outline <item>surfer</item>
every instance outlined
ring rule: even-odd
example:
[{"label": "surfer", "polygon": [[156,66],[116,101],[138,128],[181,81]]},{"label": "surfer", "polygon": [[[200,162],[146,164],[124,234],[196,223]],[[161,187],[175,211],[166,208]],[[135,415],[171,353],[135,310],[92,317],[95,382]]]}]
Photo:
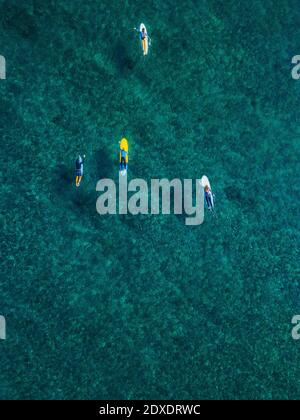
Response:
[{"label": "surfer", "polygon": [[85,156],[84,154],[83,158],[79,155],[77,159],[76,160],[75,166],[76,178],[76,186],[79,187],[83,176],[83,165]]},{"label": "surfer", "polygon": [[213,195],[211,190],[207,184],[204,189],[205,191],[205,199],[207,207],[210,211],[212,211],[214,210]]},{"label": "surfer", "polygon": [[143,54],[146,55],[148,54],[149,47],[151,44],[151,40],[149,36],[146,28],[144,24],[142,23],[141,22],[139,29],[135,28],[133,29],[136,30],[138,32],[139,36],[142,46],[143,50]]},{"label": "surfer", "polygon": [[145,27],[142,27],[142,29],[140,32],[139,30],[140,38],[142,41],[148,37],[147,33],[145,31]]},{"label": "surfer", "polygon": [[119,169],[122,176],[126,175],[128,167],[128,142],[126,138],[122,138],[120,142],[119,143]]},{"label": "surfer", "polygon": [[127,170],[127,165],[126,160],[127,152],[124,150],[120,150],[121,155],[120,166],[120,171],[122,172]]},{"label": "surfer", "polygon": [[142,41],[146,39],[147,38],[149,38],[148,34],[147,34],[145,26],[142,23],[139,29],[135,28],[132,28],[139,33],[140,40]]}]

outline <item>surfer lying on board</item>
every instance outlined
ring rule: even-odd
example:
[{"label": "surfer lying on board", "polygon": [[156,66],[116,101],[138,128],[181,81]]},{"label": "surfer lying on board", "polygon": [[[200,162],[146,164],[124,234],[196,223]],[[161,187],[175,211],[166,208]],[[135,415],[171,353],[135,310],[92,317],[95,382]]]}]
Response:
[{"label": "surfer lying on board", "polygon": [[127,169],[127,165],[126,160],[127,152],[123,150],[121,150],[121,156],[120,167],[120,171],[126,171]]},{"label": "surfer lying on board", "polygon": [[[81,158],[80,154],[76,160],[75,167],[76,171],[76,186],[79,187],[82,179],[83,173],[83,165],[84,161],[82,157]],[[85,159],[85,154],[84,157]]]},{"label": "surfer lying on board", "polygon": [[146,31],[145,27],[142,27],[142,29],[132,28],[139,33],[140,40],[143,41],[143,40],[148,39],[150,43],[150,41],[151,41],[149,36],[147,32]]},{"label": "surfer lying on board", "polygon": [[147,36],[148,38],[148,36],[145,31],[145,27],[143,27],[141,32],[140,30],[139,32],[141,41],[142,40],[144,40]]},{"label": "surfer lying on board", "polygon": [[214,209],[213,196],[211,189],[206,184],[204,191],[205,189],[205,199],[207,206],[207,208],[211,211],[215,210]]}]

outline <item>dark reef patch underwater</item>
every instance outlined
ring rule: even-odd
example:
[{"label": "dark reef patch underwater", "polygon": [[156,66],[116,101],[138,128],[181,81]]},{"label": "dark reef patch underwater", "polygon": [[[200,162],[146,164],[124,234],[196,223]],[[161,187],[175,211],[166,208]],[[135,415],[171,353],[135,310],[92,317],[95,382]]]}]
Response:
[{"label": "dark reef patch underwater", "polygon": [[[1,238],[0,314],[6,317],[7,339],[0,341],[0,399],[74,399],[131,399],[300,398],[300,342],[291,338],[291,317],[300,312],[299,291],[299,231],[300,83],[291,78],[291,58],[300,52],[300,6],[297,0],[255,0],[251,1],[183,0],[126,1],[106,0],[0,0],[1,53],[7,60],[7,80],[0,80],[1,187],[0,216]],[[183,218],[175,216],[99,216],[96,211],[96,183],[102,177],[118,179],[118,142],[123,134],[130,140],[130,178],[196,178],[208,174],[216,194],[216,217],[206,214],[204,224],[196,227],[185,226]],[[143,58],[137,36],[131,29],[143,20],[153,38],[149,57]],[[79,152],[86,154],[85,174],[80,190],[74,187],[74,159]]]}]

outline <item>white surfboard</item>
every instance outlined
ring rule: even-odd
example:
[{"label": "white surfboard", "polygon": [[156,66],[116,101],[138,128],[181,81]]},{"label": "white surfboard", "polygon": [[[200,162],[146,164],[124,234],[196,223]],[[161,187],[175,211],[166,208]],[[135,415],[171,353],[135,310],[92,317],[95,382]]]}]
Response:
[{"label": "white surfboard", "polygon": [[207,186],[211,189],[210,183],[208,177],[204,175],[201,179],[201,184],[204,189],[205,187],[206,186]]},{"label": "white surfboard", "polygon": [[143,54],[146,55],[148,54],[149,48],[149,40],[146,27],[145,26],[142,22],[141,24],[140,27],[140,31],[141,33],[144,28],[146,36],[144,40],[141,41],[142,46],[143,50]]}]

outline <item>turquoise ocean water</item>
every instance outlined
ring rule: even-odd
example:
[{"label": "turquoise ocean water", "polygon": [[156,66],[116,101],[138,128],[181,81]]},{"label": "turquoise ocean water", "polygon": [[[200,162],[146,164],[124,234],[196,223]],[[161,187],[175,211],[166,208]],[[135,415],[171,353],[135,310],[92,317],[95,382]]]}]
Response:
[{"label": "turquoise ocean water", "polygon": [[[0,342],[0,398],[70,399],[213,398],[300,398],[300,343],[291,338],[292,316],[300,312],[299,291],[299,232],[300,82],[291,78],[291,58],[300,52],[300,6],[297,0],[258,0],[250,1],[182,0],[126,1],[106,0],[0,0],[0,53],[7,61],[7,80],[0,80],[1,196],[0,205],[1,247],[0,314],[7,318],[7,339]],[[99,216],[96,211],[96,183],[102,176],[118,180],[118,142],[124,134],[130,145],[129,178],[198,178],[205,174],[209,177],[216,196],[216,216],[206,214],[204,224],[196,227],[185,226],[183,216]],[[131,28],[144,21],[153,41],[149,56],[142,56],[138,38]],[[74,160],[78,153],[86,153],[85,174],[80,190],[74,186]]]}]

